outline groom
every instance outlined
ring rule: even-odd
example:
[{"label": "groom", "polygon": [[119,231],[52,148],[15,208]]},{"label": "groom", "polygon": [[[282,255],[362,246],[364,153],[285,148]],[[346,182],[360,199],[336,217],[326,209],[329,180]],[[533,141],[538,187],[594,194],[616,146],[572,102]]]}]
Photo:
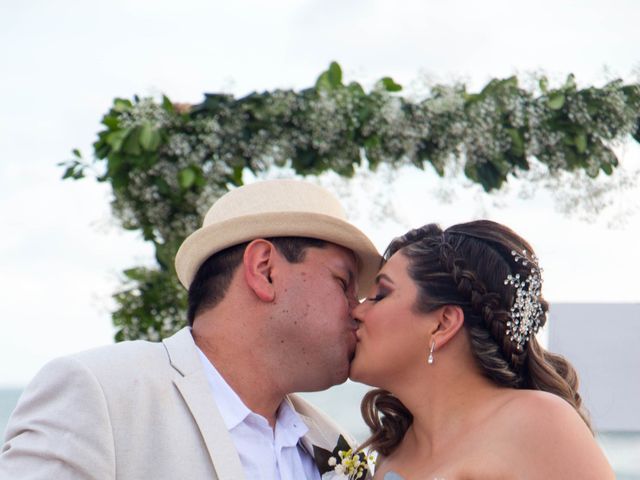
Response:
[{"label": "groom", "polygon": [[368,237],[347,222],[340,203],[323,188],[301,181],[277,180],[256,183],[233,190],[218,200],[205,216],[204,225],[185,240],[175,257],[179,281],[189,290],[189,326],[160,343],[125,342],[55,360],[43,368],[24,392],[9,423],[0,459],[0,479],[270,479],[321,479],[313,458],[314,445],[332,451],[341,432],[330,420],[292,392],[322,390],[346,380],[356,341],[351,310],[372,282],[380,257]]}]

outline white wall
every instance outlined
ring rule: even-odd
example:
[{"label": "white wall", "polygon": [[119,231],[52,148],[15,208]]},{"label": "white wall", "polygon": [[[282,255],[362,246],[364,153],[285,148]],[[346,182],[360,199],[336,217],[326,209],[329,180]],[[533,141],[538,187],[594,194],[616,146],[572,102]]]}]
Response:
[{"label": "white wall", "polygon": [[581,383],[579,390],[590,413],[595,429],[601,431],[640,431],[640,304],[572,303],[555,303],[551,305],[549,323],[549,350],[564,355],[577,369]]}]

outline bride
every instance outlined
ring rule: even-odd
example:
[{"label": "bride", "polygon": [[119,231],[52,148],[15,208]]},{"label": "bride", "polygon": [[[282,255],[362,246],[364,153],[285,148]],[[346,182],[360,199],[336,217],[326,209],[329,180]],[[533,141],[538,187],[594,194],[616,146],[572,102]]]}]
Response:
[{"label": "bride", "polygon": [[495,479],[614,479],[614,474],[595,440],[577,388],[578,382],[575,370],[565,359],[541,348],[534,335],[546,320],[547,304],[540,292],[543,272],[528,243],[507,227],[490,221],[474,221],[441,230],[435,223],[411,231],[391,243],[385,254],[386,261],[378,275],[373,293],[353,311],[359,324],[357,348],[350,375],[353,380],[378,387],[363,398],[362,413],[373,434],[364,444],[379,453],[374,479],[434,480]]}]

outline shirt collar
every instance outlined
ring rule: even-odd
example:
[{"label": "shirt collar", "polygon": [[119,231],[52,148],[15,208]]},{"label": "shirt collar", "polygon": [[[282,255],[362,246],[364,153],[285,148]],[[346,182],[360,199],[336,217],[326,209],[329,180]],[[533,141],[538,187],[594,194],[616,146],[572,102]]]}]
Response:
[{"label": "shirt collar", "polygon": [[276,421],[275,435],[276,439],[276,443],[278,443],[283,447],[295,446],[303,436],[307,433],[309,429],[300,416],[294,409],[286,399],[281,404],[278,410]]},{"label": "shirt collar", "polygon": [[[266,422],[264,418],[252,412],[219,373],[213,364],[200,349],[196,346],[203,367],[218,408],[229,432],[247,419],[250,415],[258,417]],[[309,428],[288,401],[284,400],[280,405],[276,419],[275,435],[278,443],[285,447],[296,445],[300,439],[308,432]]]},{"label": "shirt collar", "polygon": [[212,363],[197,346],[198,352],[208,381],[216,402],[218,408],[228,430],[231,430],[244,421],[246,417],[252,413],[250,409],[244,404],[240,398],[219,373]]}]

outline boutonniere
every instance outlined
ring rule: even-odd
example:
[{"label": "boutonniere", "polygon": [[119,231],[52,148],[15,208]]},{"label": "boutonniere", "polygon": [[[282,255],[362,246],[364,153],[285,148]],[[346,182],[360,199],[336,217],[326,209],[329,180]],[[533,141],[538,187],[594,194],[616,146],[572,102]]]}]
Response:
[{"label": "boutonniere", "polygon": [[323,480],[353,480],[364,479],[368,471],[369,462],[373,463],[374,460],[372,455],[368,455],[363,451],[354,451],[350,446],[344,437],[340,434],[336,446],[332,452],[314,445],[313,448],[315,461]]}]

